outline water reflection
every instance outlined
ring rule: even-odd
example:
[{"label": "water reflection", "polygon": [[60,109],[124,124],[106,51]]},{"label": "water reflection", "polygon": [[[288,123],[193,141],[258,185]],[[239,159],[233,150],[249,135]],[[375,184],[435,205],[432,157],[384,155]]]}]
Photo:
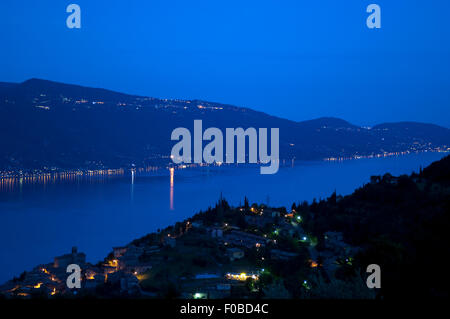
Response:
[{"label": "water reflection", "polygon": [[22,193],[24,186],[37,185],[46,189],[47,184],[55,185],[56,184],[68,184],[72,183],[77,184],[81,182],[94,183],[104,183],[113,178],[122,176],[126,173],[124,169],[112,169],[108,170],[90,171],[45,173],[37,175],[9,176],[0,176],[0,192],[14,192],[18,190]]},{"label": "water reflection", "polygon": [[135,171],[133,168],[131,171],[131,202],[133,202],[134,198],[134,191],[135,175]]},{"label": "water reflection", "polygon": [[171,168],[169,169],[170,173],[170,210],[174,210],[174,168]]}]

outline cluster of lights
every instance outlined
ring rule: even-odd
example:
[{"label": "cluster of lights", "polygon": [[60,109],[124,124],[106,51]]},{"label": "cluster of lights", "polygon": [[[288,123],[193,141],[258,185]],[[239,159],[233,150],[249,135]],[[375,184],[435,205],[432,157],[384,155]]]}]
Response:
[{"label": "cluster of lights", "polygon": [[114,259],[115,260],[109,260],[108,262],[108,266],[114,267],[118,267],[118,260]]},{"label": "cluster of lights", "polygon": [[259,276],[254,274],[251,274],[247,275],[246,273],[242,273],[238,274],[227,273],[226,275],[227,279],[243,281],[245,281],[249,278],[250,278],[254,280],[258,280],[259,278]]},{"label": "cluster of lights", "polygon": [[194,295],[194,299],[200,299],[204,297],[204,294],[200,293],[195,293]]},{"label": "cluster of lights", "polygon": [[307,280],[304,280],[302,284],[303,287],[308,290],[312,288],[311,287],[308,282]]},{"label": "cluster of lights", "polygon": [[44,268],[43,268],[40,270],[44,273],[49,274],[48,270]]},{"label": "cluster of lights", "polygon": [[89,280],[94,280],[95,279],[95,275],[91,273],[89,275],[88,274],[86,279]]}]

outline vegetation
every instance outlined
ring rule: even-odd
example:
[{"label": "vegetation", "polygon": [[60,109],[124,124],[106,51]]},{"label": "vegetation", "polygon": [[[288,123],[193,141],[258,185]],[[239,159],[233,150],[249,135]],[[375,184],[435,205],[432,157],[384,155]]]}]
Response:
[{"label": "vegetation", "polygon": [[357,255],[352,267],[355,273],[364,274],[366,265],[375,263],[382,267],[383,284],[378,296],[391,297],[448,296],[449,279],[445,275],[446,267],[441,258],[449,255],[447,232],[450,225],[450,156],[438,161],[418,174],[395,178],[388,174],[371,178],[371,183],[358,189],[352,194],[343,198],[337,198],[336,193],[324,200],[310,204],[303,203],[295,207],[303,217],[303,227],[323,241],[325,232],[330,230],[343,232],[345,241],[362,249]]}]

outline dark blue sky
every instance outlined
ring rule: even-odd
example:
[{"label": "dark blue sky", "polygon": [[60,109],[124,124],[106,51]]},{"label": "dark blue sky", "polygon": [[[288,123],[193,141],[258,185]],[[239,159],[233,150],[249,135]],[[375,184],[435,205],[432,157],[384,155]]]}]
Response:
[{"label": "dark blue sky", "polygon": [[[323,116],[337,116],[362,126],[389,121],[412,120],[436,123],[450,127],[450,22],[450,1],[444,0],[376,0],[256,1],[250,0],[228,1],[196,0],[96,1],[92,0],[50,1],[2,0],[0,4],[0,81],[19,82],[32,77],[105,88],[129,93],[168,98],[202,99],[244,106],[295,120],[303,120]],[[377,2],[382,8],[382,30],[369,30],[366,26],[366,6]],[[74,31],[66,27],[66,6],[71,3],[80,4],[82,11],[82,28]]]}]

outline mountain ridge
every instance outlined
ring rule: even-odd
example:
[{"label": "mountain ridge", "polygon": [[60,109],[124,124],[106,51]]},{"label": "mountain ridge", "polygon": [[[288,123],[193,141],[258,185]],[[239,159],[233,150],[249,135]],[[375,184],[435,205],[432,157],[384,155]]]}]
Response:
[{"label": "mountain ridge", "polygon": [[[76,88],[115,94],[123,96],[132,97],[149,98],[164,101],[186,101],[202,103],[209,103],[236,108],[238,108],[260,113],[281,119],[287,120],[298,123],[305,123],[314,122],[327,124],[333,127],[339,122],[346,125],[356,127],[364,127],[349,122],[349,121],[333,116],[321,116],[316,118],[304,120],[293,120],[287,119],[261,111],[255,110],[249,107],[238,106],[227,103],[212,101],[208,101],[200,99],[193,99],[161,98],[152,97],[147,95],[131,94],[122,92],[118,92],[110,89],[99,87],[91,87],[83,85],[66,83],[49,80],[38,78],[31,78],[21,82],[0,82],[0,87],[3,85],[10,88],[13,86],[27,86],[31,84],[38,84],[47,83],[53,85],[58,85],[64,87],[76,87]],[[426,122],[408,121],[396,121],[392,122],[384,122],[372,125],[371,128],[388,125],[405,123],[406,124],[419,124],[430,125],[447,129],[450,129],[441,125]],[[331,121],[331,123],[324,122],[326,121]]]},{"label": "mountain ridge", "polygon": [[21,83],[0,82],[0,118],[7,119],[0,128],[0,133],[4,138],[0,139],[0,168],[61,167],[114,167],[131,165],[167,164],[171,148],[174,143],[170,139],[171,131],[177,127],[192,128],[194,119],[203,119],[203,127],[216,127],[223,129],[230,127],[280,128],[280,159],[296,159],[311,160],[335,157],[356,157],[380,154],[432,150],[446,150],[450,144],[450,129],[433,124],[409,122],[380,123],[371,128],[365,128],[334,117],[325,117],[297,122],[247,108],[226,104],[197,100],[163,99],[122,93],[100,88],[93,88],[33,78]]}]

